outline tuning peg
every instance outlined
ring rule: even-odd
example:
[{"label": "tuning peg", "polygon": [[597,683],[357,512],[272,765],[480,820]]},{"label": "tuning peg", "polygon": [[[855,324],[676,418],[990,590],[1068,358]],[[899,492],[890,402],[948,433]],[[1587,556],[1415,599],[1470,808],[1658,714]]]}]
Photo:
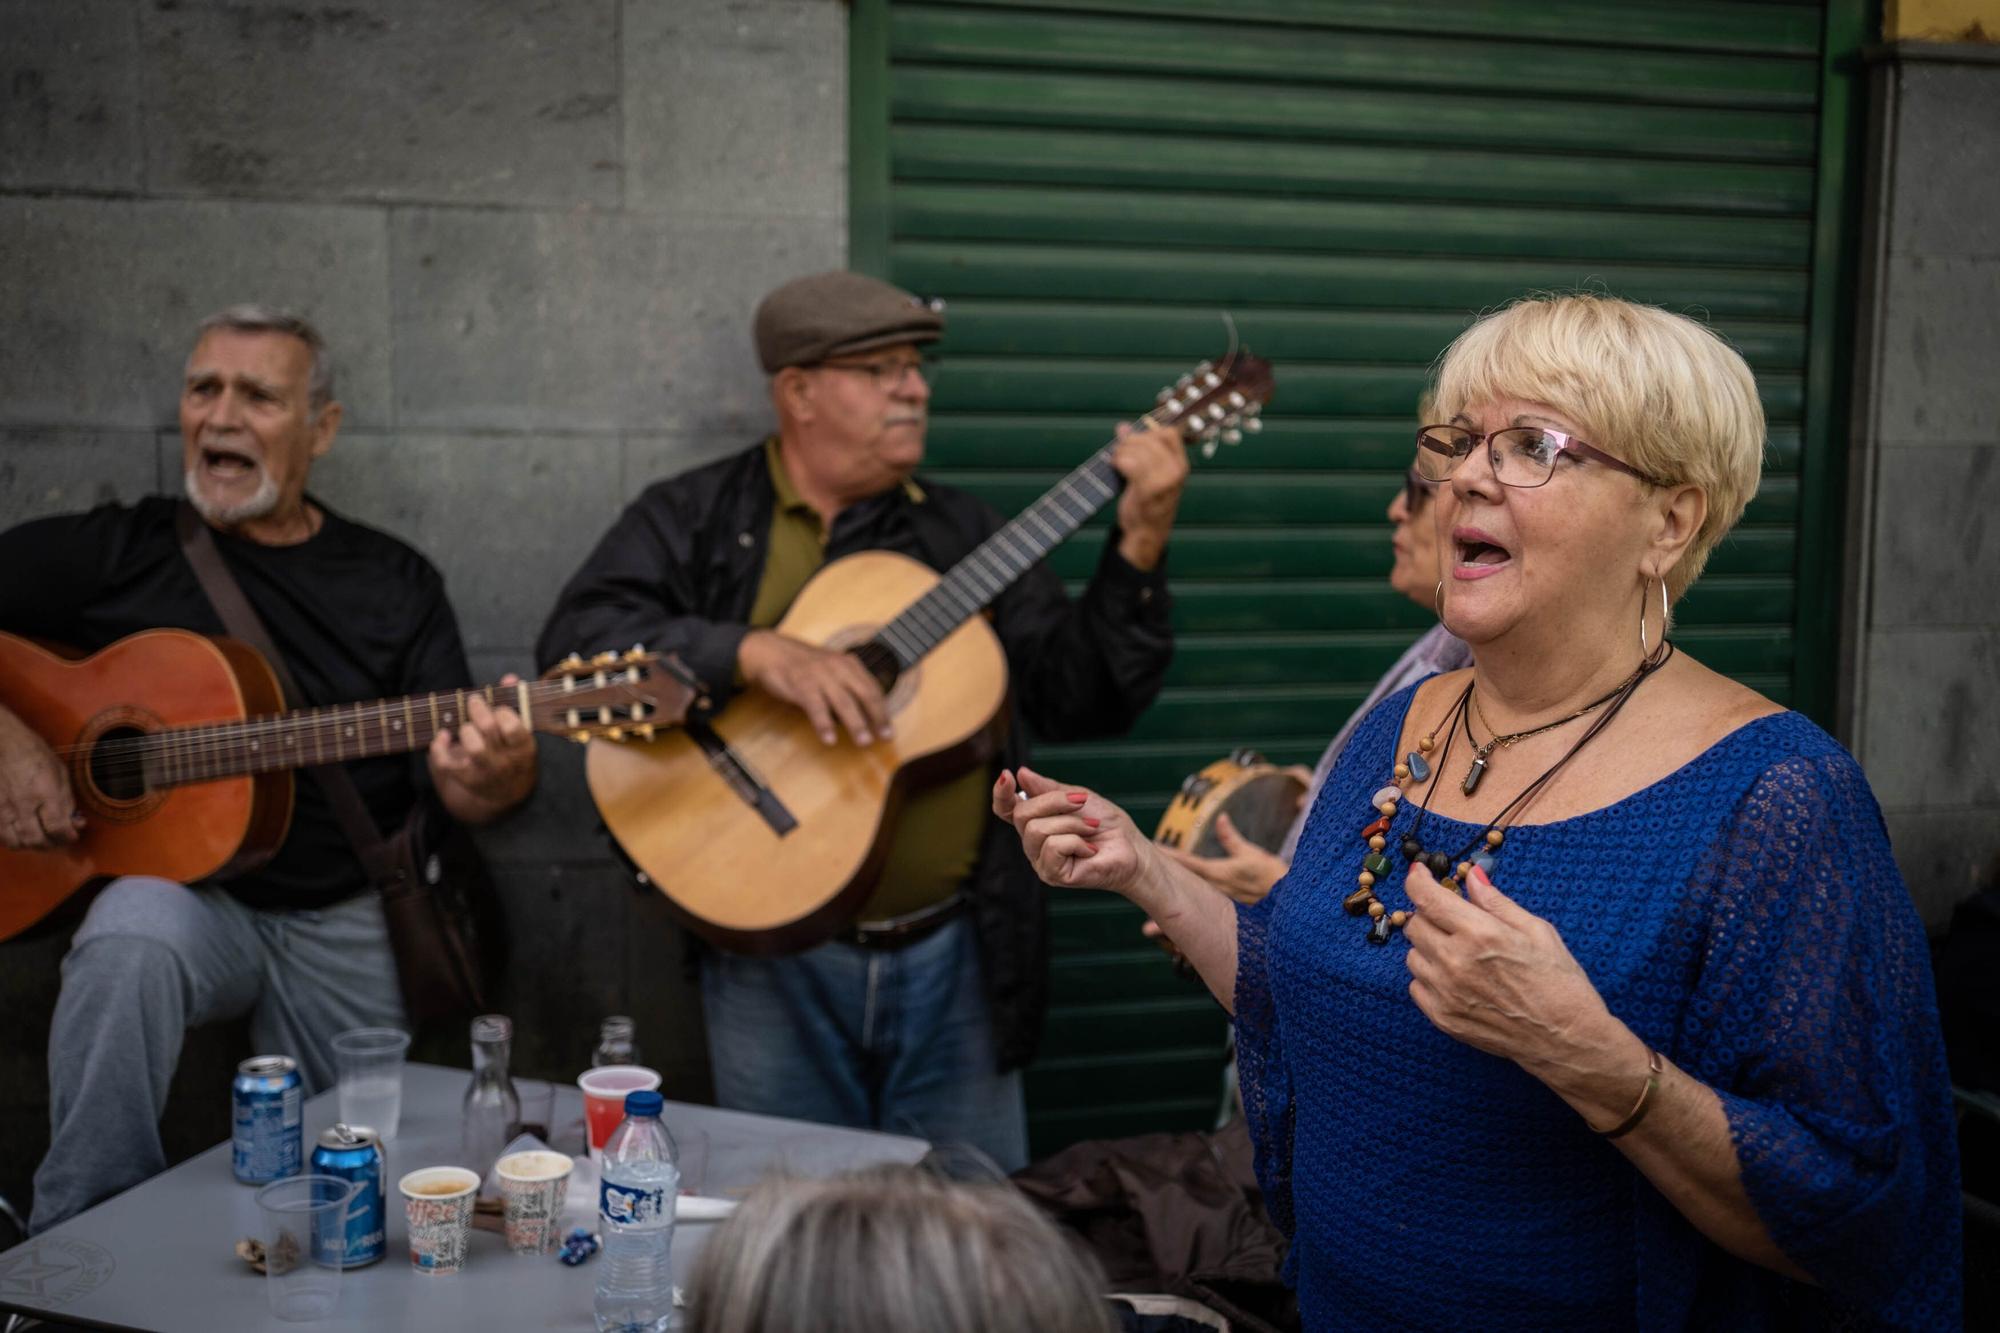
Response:
[{"label": "tuning peg", "polygon": [[572,652],[557,665],[561,668],[567,670],[580,668],[584,665],[584,661],[578,653]]},{"label": "tuning peg", "polygon": [[1225,408],[1219,403],[1210,405],[1208,412],[1212,421],[1219,422],[1227,415]]},{"label": "tuning peg", "polygon": [[634,730],[643,740],[650,742],[654,740],[656,730],[655,725],[649,722],[638,725]]},{"label": "tuning peg", "polygon": [[1227,401],[1231,407],[1240,411],[1247,406],[1247,400],[1240,392],[1233,390],[1229,393]]},{"label": "tuning peg", "polygon": [[1212,361],[1208,360],[1204,360],[1199,363],[1195,369],[1195,373],[1202,374],[1210,371],[1213,367]]},{"label": "tuning peg", "polygon": [[1190,373],[1179,377],[1174,386],[1177,389],[1186,389],[1193,381],[1194,376]]},{"label": "tuning peg", "polygon": [[1202,441],[1201,452],[1204,459],[1213,459],[1218,446],[1214,438],[1209,438]]},{"label": "tuning peg", "polygon": [[623,660],[630,662],[635,662],[643,659],[646,655],[643,645],[637,643],[624,655]]},{"label": "tuning peg", "polygon": [[1263,403],[1260,401],[1253,401],[1244,409],[1247,416],[1256,416],[1260,414]]},{"label": "tuning peg", "polygon": [[616,663],[619,659],[619,655],[614,651],[606,651],[596,654],[591,660],[593,665],[608,665]]},{"label": "tuning peg", "polygon": [[616,726],[612,726],[604,733],[607,738],[615,742],[624,740],[625,736],[625,731],[621,728]]},{"label": "tuning peg", "polygon": [[579,744],[586,744],[591,738],[589,731],[580,729],[570,733],[570,739]]},{"label": "tuning peg", "polygon": [[1259,433],[1263,428],[1261,418],[1254,415],[1247,415],[1242,424],[1243,430],[1249,433]]},{"label": "tuning peg", "polygon": [[1223,443],[1234,445],[1240,443],[1243,437],[1243,431],[1236,429],[1229,429],[1222,432],[1221,437]]},{"label": "tuning peg", "polygon": [[1221,376],[1211,371],[1204,378],[1203,382],[1206,388],[1211,390],[1220,386],[1222,382]]}]

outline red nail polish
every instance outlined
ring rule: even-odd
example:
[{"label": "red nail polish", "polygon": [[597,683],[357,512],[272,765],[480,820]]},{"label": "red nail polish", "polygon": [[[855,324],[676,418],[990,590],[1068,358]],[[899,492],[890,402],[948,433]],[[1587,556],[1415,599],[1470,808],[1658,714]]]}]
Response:
[{"label": "red nail polish", "polygon": [[1067,798],[1070,803],[1079,805],[1084,804],[1088,798],[1087,793],[1073,792],[1068,794]]},{"label": "red nail polish", "polygon": [[1084,817],[1083,820],[1087,827],[1096,828],[1101,825],[1101,820],[1094,817]]}]

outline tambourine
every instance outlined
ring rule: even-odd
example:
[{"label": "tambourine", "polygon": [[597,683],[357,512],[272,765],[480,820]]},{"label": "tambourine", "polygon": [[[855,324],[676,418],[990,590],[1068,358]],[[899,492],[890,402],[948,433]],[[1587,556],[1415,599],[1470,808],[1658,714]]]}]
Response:
[{"label": "tambourine", "polygon": [[1227,855],[1213,831],[1217,815],[1227,813],[1238,831],[1252,844],[1274,853],[1280,850],[1299,811],[1299,802],[1309,786],[1296,769],[1274,766],[1255,750],[1240,748],[1186,778],[1164,812],[1152,838],[1157,844],[1209,858]]}]

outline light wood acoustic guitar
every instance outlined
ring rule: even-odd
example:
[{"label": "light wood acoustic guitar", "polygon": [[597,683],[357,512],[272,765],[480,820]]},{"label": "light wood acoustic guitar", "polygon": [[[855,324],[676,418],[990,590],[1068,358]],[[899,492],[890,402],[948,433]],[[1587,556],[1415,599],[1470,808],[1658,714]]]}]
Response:
[{"label": "light wood acoustic guitar", "polygon": [[[826,940],[851,920],[877,881],[904,795],[988,761],[1004,728],[1008,671],[1000,640],[979,612],[1119,493],[1108,444],[942,576],[898,553],[863,552],[833,561],[807,583],[775,629],[794,638],[855,653],[886,692],[895,734],[866,746],[821,743],[799,709],[751,686],[718,710],[698,695],[685,726],[640,746],[590,745],[586,763],[590,794],[620,848],[690,929],[728,951],[765,956],[792,953]],[[1206,450],[1255,428],[1273,384],[1268,362],[1238,353],[1216,365],[1205,363],[1162,394],[1142,425],[1175,425]]]},{"label": "light wood acoustic guitar", "polygon": [[677,664],[638,650],[560,665],[538,681],[286,712],[279,683],[261,655],[237,640],[163,628],[129,636],[88,657],[69,657],[0,632],[0,702],[20,717],[64,762],[84,825],[78,843],[38,853],[0,849],[0,941],[24,931],[85,885],[106,877],[146,873],[186,883],[242,873],[269,859],[283,841],[292,816],[292,769],[418,750],[459,723],[469,694],[515,708],[532,727],[578,740],[650,737],[655,726],[679,721],[692,694]]}]

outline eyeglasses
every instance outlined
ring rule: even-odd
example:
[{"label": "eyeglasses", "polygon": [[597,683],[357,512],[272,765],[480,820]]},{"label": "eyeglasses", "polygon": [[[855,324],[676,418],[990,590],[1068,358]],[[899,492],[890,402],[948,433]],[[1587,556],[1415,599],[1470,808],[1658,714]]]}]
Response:
[{"label": "eyeglasses", "polygon": [[1414,514],[1430,499],[1435,483],[1427,480],[1413,466],[1406,470],[1403,486],[1403,497],[1407,513]]},{"label": "eyeglasses", "polygon": [[1492,471],[1501,484],[1518,488],[1533,488],[1547,483],[1563,453],[1576,454],[1659,487],[1670,484],[1643,473],[1616,458],[1564,432],[1540,426],[1513,427],[1483,435],[1452,425],[1429,425],[1418,430],[1416,470],[1426,481],[1444,482],[1482,440],[1487,443]]},{"label": "eyeglasses", "polygon": [[818,368],[841,370],[868,374],[873,378],[876,388],[885,394],[896,392],[905,382],[908,375],[913,371],[927,387],[935,381],[939,363],[935,357],[923,357],[915,360],[894,359],[860,362],[825,361],[818,364]]}]

